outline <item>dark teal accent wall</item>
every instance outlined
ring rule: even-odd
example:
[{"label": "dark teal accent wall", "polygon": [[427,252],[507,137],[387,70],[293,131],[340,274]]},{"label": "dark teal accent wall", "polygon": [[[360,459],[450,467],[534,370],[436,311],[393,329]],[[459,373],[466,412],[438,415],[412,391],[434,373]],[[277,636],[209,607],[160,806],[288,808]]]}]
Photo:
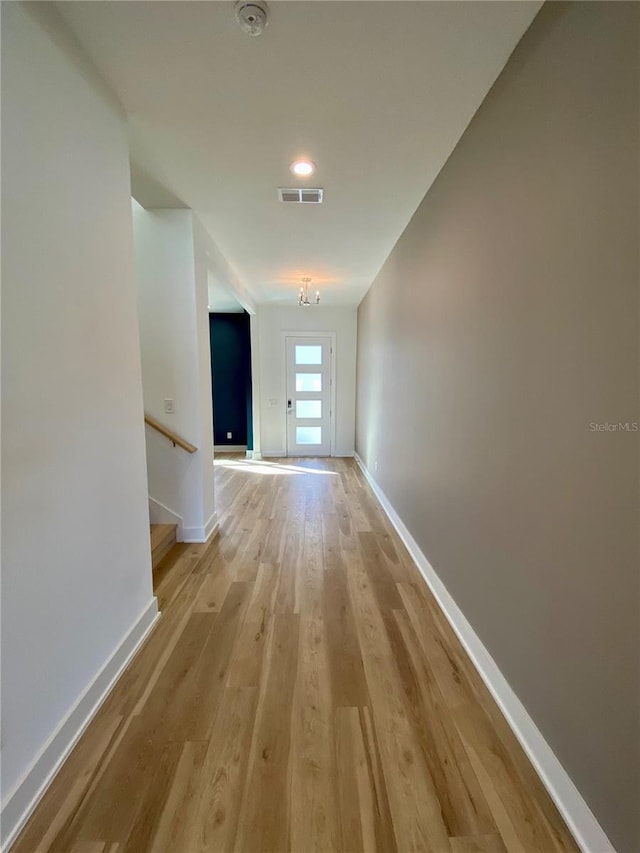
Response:
[{"label": "dark teal accent wall", "polygon": [[[240,314],[209,313],[211,354],[214,439],[215,445],[246,445],[250,451],[253,447],[252,421],[250,318],[247,312]],[[232,439],[227,438],[227,432],[232,432]]]}]

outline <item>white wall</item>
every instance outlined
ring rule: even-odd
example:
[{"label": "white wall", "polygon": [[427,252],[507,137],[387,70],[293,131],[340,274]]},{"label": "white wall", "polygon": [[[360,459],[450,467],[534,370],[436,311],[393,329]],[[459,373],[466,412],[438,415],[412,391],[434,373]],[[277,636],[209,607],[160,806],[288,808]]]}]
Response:
[{"label": "white wall", "polygon": [[357,321],[357,308],[326,308],[320,305],[306,308],[296,306],[266,306],[258,307],[258,329],[260,360],[260,416],[261,450],[263,455],[286,455],[286,423],[285,358],[283,332],[311,331],[336,333],[336,412],[336,443],[331,453],[335,456],[352,456],[354,448],[356,341]]},{"label": "white wall", "polygon": [[213,446],[214,441],[211,356],[208,303],[208,282],[212,242],[198,219],[194,214],[193,221],[193,242],[195,285],[196,330],[196,352],[199,387],[201,446],[205,449],[202,455],[203,475],[203,517],[205,521],[204,539],[209,536],[216,520],[214,489]]},{"label": "white wall", "polygon": [[[202,541],[210,534],[215,524],[213,472],[213,442],[211,380],[208,325],[206,236],[190,210],[146,210],[133,201],[133,217],[145,411],[196,446],[197,452],[190,455],[147,426],[146,432],[148,483],[152,521],[169,521],[162,508],[170,509],[180,526],[179,537],[188,541]],[[164,399],[174,400],[174,414],[164,413]]]},{"label": "white wall", "polygon": [[128,151],[124,119],[81,52],[68,36],[51,5],[8,3],[2,9],[2,567],[2,839],[6,842],[93,708],[157,613],[151,580],[141,380],[132,247]]}]

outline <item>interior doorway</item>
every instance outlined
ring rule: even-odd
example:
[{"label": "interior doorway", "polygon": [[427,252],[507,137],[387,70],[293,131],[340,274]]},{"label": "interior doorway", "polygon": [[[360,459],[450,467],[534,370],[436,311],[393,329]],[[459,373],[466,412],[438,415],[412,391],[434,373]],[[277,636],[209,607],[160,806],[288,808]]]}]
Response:
[{"label": "interior doorway", "polygon": [[211,354],[214,440],[214,451],[253,452],[253,428],[250,319],[246,311],[234,312],[209,312]]}]

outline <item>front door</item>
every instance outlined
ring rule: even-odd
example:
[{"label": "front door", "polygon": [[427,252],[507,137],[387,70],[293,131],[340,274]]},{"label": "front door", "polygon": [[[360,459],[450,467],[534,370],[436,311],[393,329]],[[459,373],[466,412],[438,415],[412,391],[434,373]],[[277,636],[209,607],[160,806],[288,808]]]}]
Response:
[{"label": "front door", "polygon": [[331,338],[315,337],[286,337],[287,415],[287,456],[328,456],[331,452],[331,366],[332,346]]}]

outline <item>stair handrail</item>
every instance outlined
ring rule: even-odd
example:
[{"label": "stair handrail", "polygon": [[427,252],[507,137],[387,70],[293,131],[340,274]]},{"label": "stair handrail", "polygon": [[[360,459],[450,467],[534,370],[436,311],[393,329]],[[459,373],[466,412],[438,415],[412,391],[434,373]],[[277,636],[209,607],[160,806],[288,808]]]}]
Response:
[{"label": "stair handrail", "polygon": [[187,452],[191,454],[197,451],[198,448],[161,423],[153,417],[145,413],[144,419],[145,423],[171,441],[174,446],[179,446]]}]

